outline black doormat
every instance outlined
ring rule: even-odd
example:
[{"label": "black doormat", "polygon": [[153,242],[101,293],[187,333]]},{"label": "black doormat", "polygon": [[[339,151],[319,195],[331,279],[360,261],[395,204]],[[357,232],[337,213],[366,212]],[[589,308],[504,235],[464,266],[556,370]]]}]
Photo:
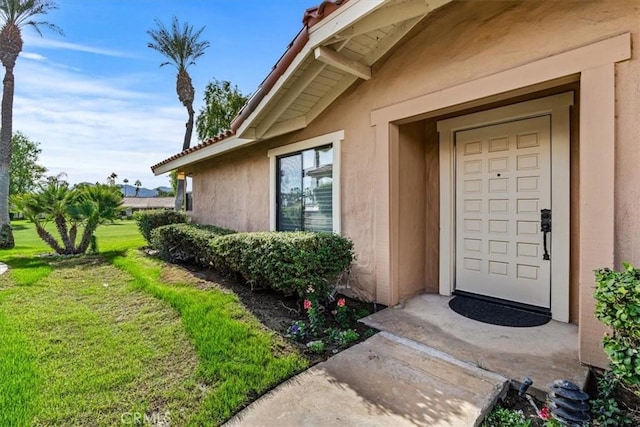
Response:
[{"label": "black doormat", "polygon": [[468,318],[485,323],[503,326],[516,327],[531,327],[544,325],[551,320],[550,314],[543,314],[534,312],[520,308],[475,298],[459,295],[450,300],[449,305],[452,310]]}]

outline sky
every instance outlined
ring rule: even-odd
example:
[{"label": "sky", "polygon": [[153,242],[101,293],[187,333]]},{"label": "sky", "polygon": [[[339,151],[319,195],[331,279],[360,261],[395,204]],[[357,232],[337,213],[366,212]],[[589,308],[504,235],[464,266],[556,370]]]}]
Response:
[{"label": "sky", "polygon": [[[149,167],[181,150],[187,113],[175,93],[176,69],[170,66],[159,67],[165,57],[146,46],[150,39],[146,31],[155,27],[155,17],[169,26],[173,15],[197,28],[205,27],[201,38],[210,42],[210,46],[196,64],[188,69],[196,92],[195,111],[200,111],[205,85],[213,79],[232,81],[245,94],[253,93],[302,27],[301,21],[305,9],[318,4],[312,0],[57,0],[58,8],[42,19],[57,25],[65,32],[62,36],[43,27],[42,36],[27,26],[23,31],[24,46],[15,69],[15,91],[13,129],[40,143],[40,163],[47,168],[49,175],[66,174],[68,182],[105,182],[108,175],[115,171],[120,184],[125,177],[130,183],[139,180],[146,189],[170,185],[167,175],[154,177]],[[192,146],[198,143],[194,130]]]}]

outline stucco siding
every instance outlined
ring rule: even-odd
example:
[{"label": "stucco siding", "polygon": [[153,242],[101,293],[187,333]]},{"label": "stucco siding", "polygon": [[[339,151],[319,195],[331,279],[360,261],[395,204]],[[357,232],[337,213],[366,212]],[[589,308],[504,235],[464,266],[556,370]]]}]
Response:
[{"label": "stucco siding", "polygon": [[616,205],[616,262],[618,266],[623,262],[630,262],[640,266],[640,167],[640,101],[640,40],[640,16],[635,15],[636,27],[633,34],[632,42],[634,59],[630,61],[616,65],[616,133],[617,141],[615,158],[616,162],[616,189],[615,193]]},{"label": "stucco siding", "polygon": [[[342,232],[354,241],[357,256],[352,284],[361,298],[376,299],[376,279],[375,251],[377,198],[375,161],[376,157],[376,129],[370,125],[373,110],[486,76],[626,32],[632,32],[633,59],[616,65],[616,182],[615,186],[616,230],[616,263],[627,261],[640,265],[640,167],[640,134],[638,120],[640,113],[640,2],[633,0],[610,1],[482,2],[453,2],[422,21],[399,46],[374,66],[371,80],[357,82],[306,129],[200,164],[194,171],[194,217],[197,221],[216,224],[240,230],[266,230],[269,226],[269,174],[268,149],[344,129],[341,176],[342,188]],[[430,199],[421,214],[426,220],[416,222],[418,231],[432,238],[437,237],[433,226],[438,205]],[[424,174],[437,180],[438,173],[431,150],[427,149]],[[427,246],[419,248],[427,265],[433,265],[438,249],[427,242]],[[425,289],[433,290],[437,269],[424,272]],[[575,315],[578,294],[574,285],[571,292],[572,320]],[[438,196],[437,189],[421,184],[415,188],[426,188],[430,198]],[[572,261],[576,258],[575,240],[572,236]],[[572,184],[572,205],[577,192],[577,185]],[[580,146],[572,142],[572,150],[576,157]],[[580,219],[572,212],[572,229]],[[572,170],[572,180],[578,179],[578,172]]]},{"label": "stucco siding", "polygon": [[261,147],[254,147],[249,149],[221,157],[197,166],[193,172],[193,208],[192,217],[195,222],[206,224],[212,224],[240,231],[254,231],[269,230],[269,164],[265,149]]}]

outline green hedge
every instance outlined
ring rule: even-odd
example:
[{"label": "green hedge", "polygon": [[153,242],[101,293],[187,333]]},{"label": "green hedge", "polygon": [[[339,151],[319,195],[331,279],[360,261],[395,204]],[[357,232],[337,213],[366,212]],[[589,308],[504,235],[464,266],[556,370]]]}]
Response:
[{"label": "green hedge", "polygon": [[192,262],[205,266],[211,266],[224,273],[238,275],[253,286],[260,287],[268,287],[286,294],[297,294],[304,298],[310,293],[326,296],[341,274],[347,272],[354,257],[352,241],[337,234],[306,232],[269,232],[237,233],[220,227],[189,224],[173,224],[159,227],[152,232],[151,246],[158,251],[161,257],[172,262]]},{"label": "green hedge", "polygon": [[640,270],[629,264],[624,264],[624,270],[619,272],[613,271],[607,268],[596,270],[596,290],[594,294],[596,301],[595,316],[612,329],[612,334],[607,333],[603,340],[604,348],[611,362],[610,366],[613,373],[618,379],[623,381],[631,390],[640,395]]},{"label": "green hedge", "polygon": [[180,223],[186,223],[189,221],[189,217],[183,212],[171,210],[149,210],[145,211],[141,211],[135,212],[133,216],[141,233],[149,245],[151,242],[151,234],[153,230],[161,226]]},{"label": "green hedge", "polygon": [[337,234],[306,232],[257,232],[255,233],[239,233],[212,239],[209,263],[219,270],[238,273],[249,283],[256,286],[267,287],[289,294],[298,293],[302,298],[310,292],[325,296],[341,274],[349,269],[353,258],[353,245],[350,240]]},{"label": "green hedge", "polygon": [[235,231],[209,225],[183,224],[170,224],[155,228],[151,233],[151,246],[158,251],[160,257],[171,262],[193,262],[206,265],[208,263],[211,240],[216,237],[233,233]]}]

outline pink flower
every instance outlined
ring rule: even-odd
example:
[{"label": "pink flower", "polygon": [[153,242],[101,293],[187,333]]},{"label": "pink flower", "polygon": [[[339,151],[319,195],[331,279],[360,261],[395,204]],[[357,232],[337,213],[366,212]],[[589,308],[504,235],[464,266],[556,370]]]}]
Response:
[{"label": "pink flower", "polygon": [[344,298],[340,298],[337,302],[337,306],[340,307],[344,307],[346,304],[346,302]]},{"label": "pink flower", "polygon": [[539,417],[544,420],[550,420],[552,416],[550,411],[548,407],[543,407],[539,412]]},{"label": "pink flower", "polygon": [[312,304],[310,300],[305,299],[303,303],[303,305],[304,309],[308,310],[312,308]]}]

